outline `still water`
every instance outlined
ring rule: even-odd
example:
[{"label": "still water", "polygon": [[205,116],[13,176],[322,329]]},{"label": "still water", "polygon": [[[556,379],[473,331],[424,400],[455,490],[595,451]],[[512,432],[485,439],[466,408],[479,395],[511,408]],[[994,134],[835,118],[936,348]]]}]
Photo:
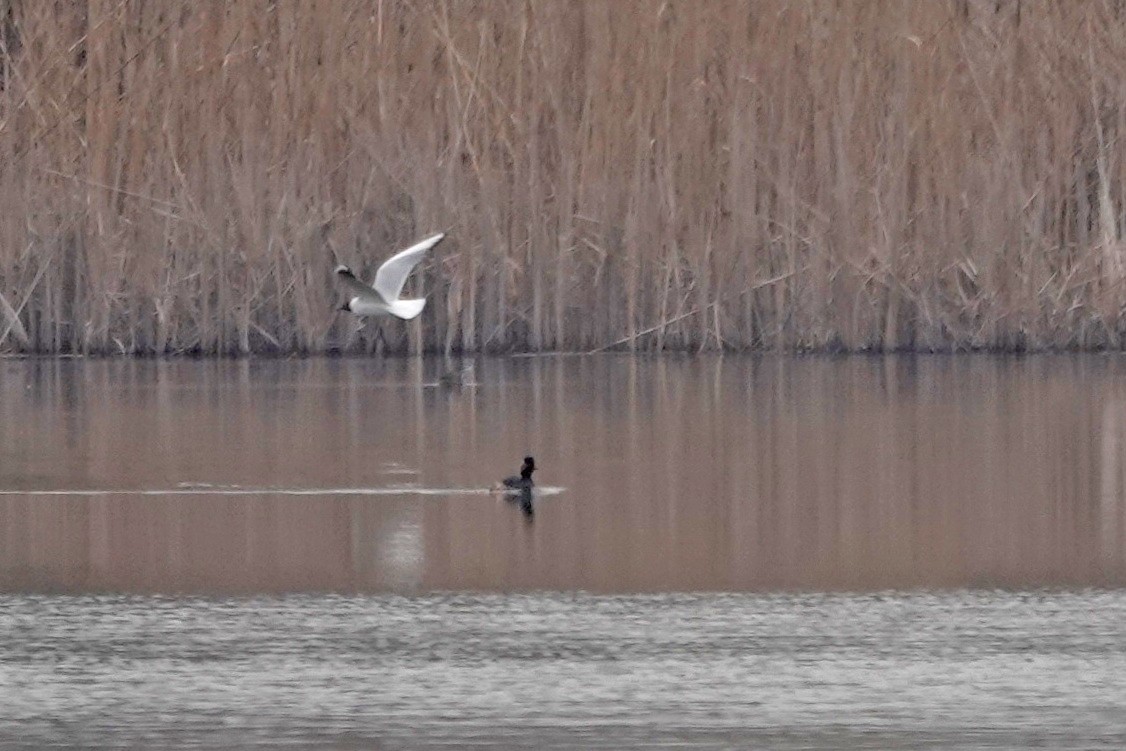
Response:
[{"label": "still water", "polygon": [[[155,361],[2,360],[0,368],[0,746],[216,747],[285,745],[348,748],[491,747],[1048,748],[1126,747],[1126,360],[1118,357],[633,358],[628,357],[479,359],[473,386],[437,387],[440,362],[427,360]],[[539,492],[527,510],[486,490],[535,455]]]}]

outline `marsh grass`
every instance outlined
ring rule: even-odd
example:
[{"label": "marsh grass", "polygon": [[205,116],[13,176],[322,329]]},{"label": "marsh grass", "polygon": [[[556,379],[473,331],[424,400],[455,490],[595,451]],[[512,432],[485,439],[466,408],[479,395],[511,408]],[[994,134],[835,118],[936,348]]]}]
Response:
[{"label": "marsh grass", "polygon": [[[203,353],[462,350],[727,349],[901,349],[1120,347],[1126,330],[1123,134],[1126,124],[1126,4],[1117,0],[872,2],[590,0],[580,3],[317,0],[164,1],[114,0],[0,1],[0,348],[38,352]],[[334,254],[368,275],[394,249],[439,229],[451,234],[413,282],[431,301],[416,323],[360,326],[331,312],[338,302],[329,276]]]}]

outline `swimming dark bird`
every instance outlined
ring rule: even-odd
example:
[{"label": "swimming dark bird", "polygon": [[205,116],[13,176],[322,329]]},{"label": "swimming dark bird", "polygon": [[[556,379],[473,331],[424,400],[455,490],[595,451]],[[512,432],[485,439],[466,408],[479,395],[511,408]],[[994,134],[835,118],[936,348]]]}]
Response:
[{"label": "swimming dark bird", "polygon": [[462,386],[474,385],[473,372],[474,374],[474,364],[471,362],[461,367],[458,371],[451,368],[440,375],[437,382],[439,386],[447,388],[456,388]]},{"label": "swimming dark bird", "polygon": [[507,491],[530,491],[534,486],[532,475],[536,468],[533,456],[525,456],[518,476],[512,476],[504,478],[496,489]]}]

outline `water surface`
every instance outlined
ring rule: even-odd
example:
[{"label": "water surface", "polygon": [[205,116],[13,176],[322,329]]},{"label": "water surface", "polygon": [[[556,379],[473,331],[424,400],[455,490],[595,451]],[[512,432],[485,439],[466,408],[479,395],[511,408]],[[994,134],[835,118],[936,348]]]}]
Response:
[{"label": "water surface", "polygon": [[209,748],[300,746],[323,748],[769,748],[782,749],[1121,748],[1126,742],[1126,598],[1120,591],[1025,595],[980,590],[960,593],[893,595],[427,595],[415,597],[294,595],[253,600],[18,596],[0,599],[0,687],[5,699],[0,745],[11,747],[86,746]]},{"label": "water surface", "polygon": [[[434,590],[741,591],[1120,585],[1126,582],[1125,476],[1126,368],[1120,357],[935,357],[887,358],[517,358],[480,361],[476,387],[453,390],[431,387],[441,363],[415,360],[201,361],[2,361],[0,373],[0,588],[8,591],[253,593],[303,591],[357,592]],[[536,501],[532,520],[484,490],[531,453],[538,458],[537,482],[565,491]]]},{"label": "water surface", "polygon": [[[1114,356],[1007,358],[980,357],[631,359],[594,357],[479,360],[473,388],[435,388],[440,363],[428,360],[154,361],[2,360],[0,371],[0,747],[631,748],[1120,748],[1126,745],[1126,361]],[[531,512],[486,490],[530,452],[540,467]]]}]

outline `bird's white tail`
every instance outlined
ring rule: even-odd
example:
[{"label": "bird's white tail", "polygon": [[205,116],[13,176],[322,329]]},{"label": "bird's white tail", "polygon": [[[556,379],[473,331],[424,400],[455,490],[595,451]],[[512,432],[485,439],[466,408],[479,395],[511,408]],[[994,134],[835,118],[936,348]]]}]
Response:
[{"label": "bird's white tail", "polygon": [[418,316],[422,311],[425,306],[426,299],[405,299],[392,302],[388,307],[389,312],[395,316],[405,320],[409,320]]}]

